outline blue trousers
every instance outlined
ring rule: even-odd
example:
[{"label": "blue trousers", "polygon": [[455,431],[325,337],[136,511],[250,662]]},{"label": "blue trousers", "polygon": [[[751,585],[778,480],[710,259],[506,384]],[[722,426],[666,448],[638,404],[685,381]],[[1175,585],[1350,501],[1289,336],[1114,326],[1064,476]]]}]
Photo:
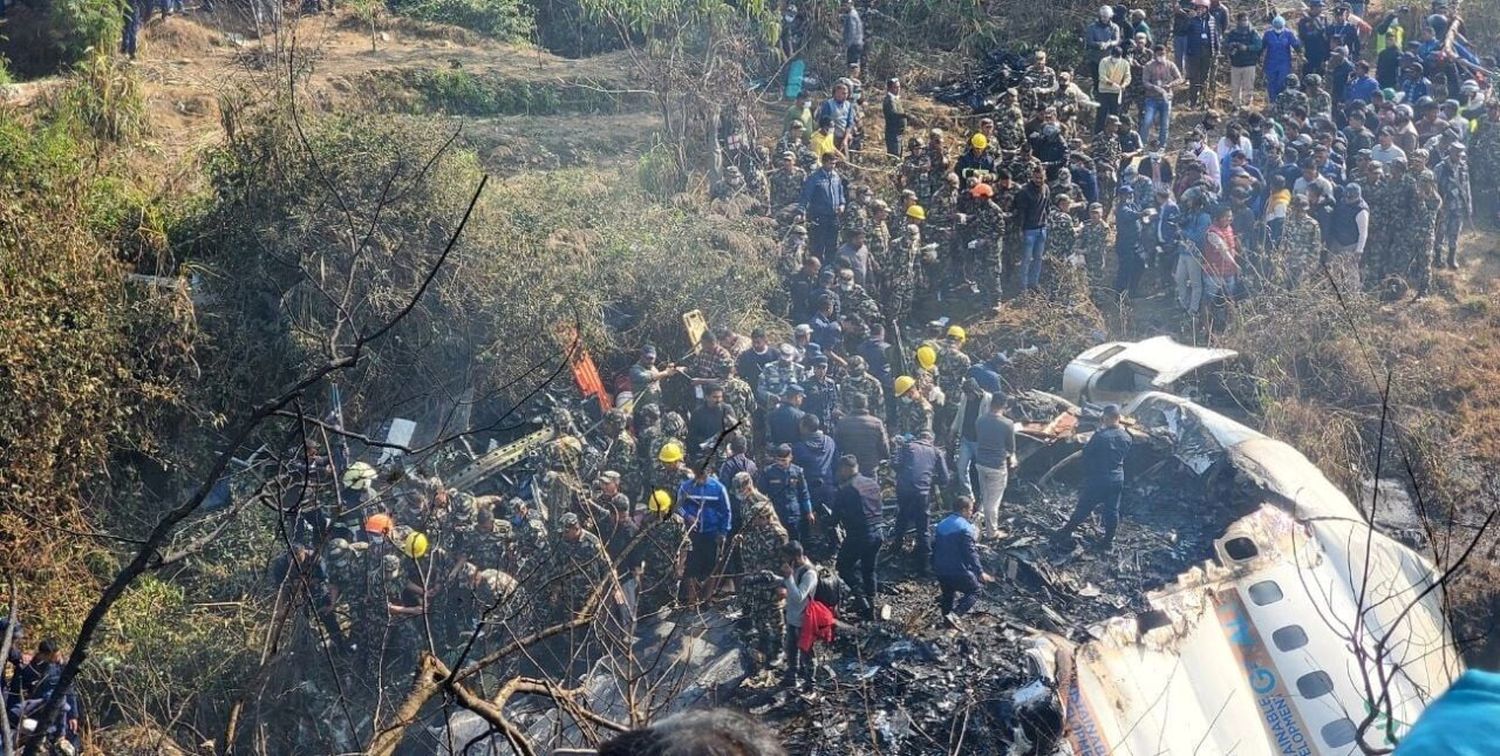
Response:
[{"label": "blue trousers", "polygon": [[1271,104],[1274,105],[1276,99],[1286,86],[1286,78],[1292,71],[1289,63],[1284,67],[1279,64],[1267,66],[1265,70],[1265,79]]},{"label": "blue trousers", "polygon": [[1154,124],[1157,130],[1157,142],[1163,149],[1169,145],[1168,135],[1171,113],[1171,102],[1155,98],[1146,98],[1142,104],[1142,117],[1140,131],[1140,136],[1143,143],[1149,144],[1151,140],[1151,131]]},{"label": "blue trousers", "polygon": [[1022,256],[1020,271],[1021,282],[1023,289],[1034,289],[1039,287],[1041,271],[1047,236],[1046,227],[1023,230]]}]

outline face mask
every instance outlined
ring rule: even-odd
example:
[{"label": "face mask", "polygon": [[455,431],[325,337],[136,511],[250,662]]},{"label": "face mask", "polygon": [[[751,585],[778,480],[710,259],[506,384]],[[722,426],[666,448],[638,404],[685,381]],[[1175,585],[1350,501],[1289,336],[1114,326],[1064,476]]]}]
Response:
[{"label": "face mask", "polygon": [[912,403],[913,399],[909,396],[904,396],[900,398],[901,402],[908,404]]}]

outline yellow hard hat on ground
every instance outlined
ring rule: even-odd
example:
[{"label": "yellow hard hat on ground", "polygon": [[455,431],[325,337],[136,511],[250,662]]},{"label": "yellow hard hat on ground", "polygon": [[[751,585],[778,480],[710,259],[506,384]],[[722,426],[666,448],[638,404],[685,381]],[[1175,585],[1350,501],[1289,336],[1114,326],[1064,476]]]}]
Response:
[{"label": "yellow hard hat on ground", "polygon": [[671,510],[672,504],[672,497],[670,493],[665,490],[657,489],[653,493],[649,502],[649,509],[654,514],[661,514]]},{"label": "yellow hard hat on ground", "polygon": [[429,546],[428,538],[422,533],[418,531],[413,531],[406,536],[401,545],[402,551],[408,556],[414,558],[421,558],[428,552]]},{"label": "yellow hard hat on ground", "polygon": [[981,133],[975,133],[970,140],[970,146],[974,148],[982,150],[987,149],[989,142],[985,134]]},{"label": "yellow hard hat on ground", "polygon": [[666,463],[671,463],[680,462],[684,457],[684,451],[682,445],[676,442],[669,442],[663,446],[659,453],[658,458],[659,462]]},{"label": "yellow hard hat on ground", "polygon": [[919,366],[925,369],[930,370],[935,367],[937,356],[935,351],[931,346],[923,345],[916,350],[916,358]]},{"label": "yellow hard hat on ground", "polygon": [[947,336],[958,341],[963,341],[967,338],[965,329],[961,326],[957,325],[952,325],[947,330]]},{"label": "yellow hard hat on ground", "polygon": [[925,220],[926,216],[925,210],[919,205],[913,205],[906,209],[906,216],[909,218],[919,220]]},{"label": "yellow hard hat on ground", "polygon": [[903,375],[896,378],[894,384],[894,392],[898,397],[904,395],[915,386],[916,380],[910,376]]}]

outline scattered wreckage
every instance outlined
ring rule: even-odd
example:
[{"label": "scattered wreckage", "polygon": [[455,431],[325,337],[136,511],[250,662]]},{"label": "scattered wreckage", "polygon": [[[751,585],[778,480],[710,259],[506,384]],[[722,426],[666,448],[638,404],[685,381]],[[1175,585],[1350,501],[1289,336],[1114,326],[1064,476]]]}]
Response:
[{"label": "scattered wreckage", "polygon": [[[1062,396],[1032,390],[1016,397],[1020,465],[1003,510],[1008,537],[981,550],[987,571],[1001,577],[959,630],[940,623],[930,580],[906,571],[888,554],[882,593],[895,618],[843,629],[820,670],[816,693],[800,694],[777,687],[774,672],[753,673],[738,648],[735,607],[683,613],[638,629],[635,659],[670,659],[671,695],[652,704],[658,714],[707,705],[740,706],[778,729],[791,753],[828,754],[964,752],[986,754],[1349,754],[1390,747],[1463,669],[1445,619],[1438,573],[1423,556],[1370,524],[1366,514],[1295,449],[1183,397],[1159,391],[1236,356],[1152,339],[1134,344],[1106,344],[1087,351],[1070,365]],[[1052,545],[1049,538],[1073,509],[1077,455],[1097,424],[1099,401],[1122,402],[1136,445],[1129,460],[1123,524],[1112,554]],[[582,747],[588,727],[547,703],[520,697],[506,710],[540,747]],[[621,678],[606,658],[582,680],[593,706],[619,717]],[[487,731],[472,714],[456,713],[429,731],[433,741],[466,744]],[[465,749],[468,753],[508,753],[502,741]],[[1130,374],[1116,389],[1109,376]]]}]

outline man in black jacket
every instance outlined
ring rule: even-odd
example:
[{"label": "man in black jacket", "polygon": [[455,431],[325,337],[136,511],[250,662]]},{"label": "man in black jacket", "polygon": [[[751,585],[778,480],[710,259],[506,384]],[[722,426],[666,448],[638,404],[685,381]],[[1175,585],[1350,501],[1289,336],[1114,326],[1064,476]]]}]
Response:
[{"label": "man in black jacket", "polygon": [[848,399],[852,412],[839,420],[835,429],[834,437],[835,447],[843,453],[855,457],[858,461],[860,472],[873,477],[880,462],[889,458],[889,442],[886,428],[882,420],[870,414],[868,410],[868,399],[862,395],[854,395]]},{"label": "man in black jacket", "polygon": [[907,124],[907,117],[901,97],[901,82],[895,77],[888,79],[886,92],[882,105],[884,124],[885,143],[888,154],[897,158],[901,158],[901,139]]},{"label": "man in black jacket", "polygon": [[845,455],[839,460],[838,475],[840,485],[833,502],[834,515],[845,530],[845,538],[837,555],[836,568],[843,581],[852,588],[858,599],[858,612],[864,620],[874,619],[877,594],[876,568],[879,553],[884,541],[884,523],[880,487],[874,479],[860,474],[858,459],[851,455]]}]

